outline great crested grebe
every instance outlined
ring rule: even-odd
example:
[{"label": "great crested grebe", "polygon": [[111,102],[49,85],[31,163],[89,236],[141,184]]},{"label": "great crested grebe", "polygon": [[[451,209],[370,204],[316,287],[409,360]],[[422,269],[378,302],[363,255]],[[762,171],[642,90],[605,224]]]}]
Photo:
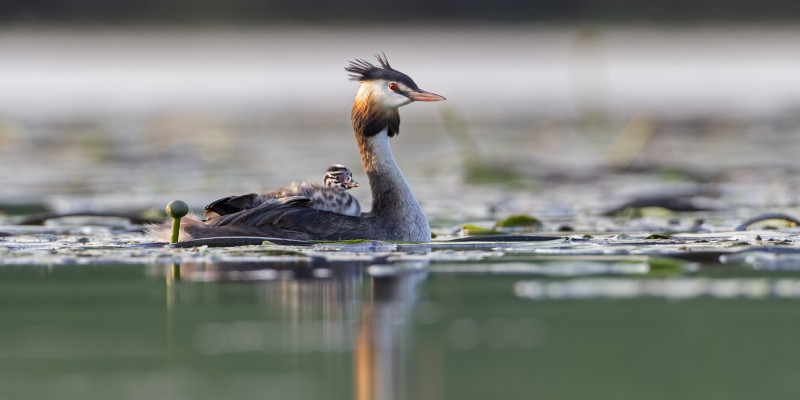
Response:
[{"label": "great crested grebe", "polygon": [[360,216],[360,203],[345,190],[360,186],[353,179],[351,171],[341,164],[334,164],[327,169],[324,176],[322,185],[308,181],[300,182],[294,182],[283,188],[273,189],[263,193],[253,193],[236,196],[231,196],[214,201],[205,207],[204,217],[206,220],[254,208],[269,200],[298,196],[302,196],[310,200],[309,206],[315,209],[329,211],[345,215]]},{"label": "great crested grebe", "polygon": [[[307,240],[327,240],[368,239],[425,242],[430,241],[431,235],[427,220],[394,158],[389,145],[389,138],[398,134],[400,122],[398,108],[415,101],[442,101],[444,97],[421,90],[409,76],[392,68],[385,56],[377,56],[378,66],[364,60],[353,60],[346,69],[352,79],[360,82],[351,111],[351,119],[363,166],[369,181],[372,197],[372,210],[359,216],[349,216],[312,208],[307,201],[295,201],[296,197],[286,198],[286,201],[269,201],[253,208],[202,221],[196,218],[182,218],[180,240],[226,236],[255,236]],[[161,238],[168,237],[169,226],[151,228],[152,233]]]}]

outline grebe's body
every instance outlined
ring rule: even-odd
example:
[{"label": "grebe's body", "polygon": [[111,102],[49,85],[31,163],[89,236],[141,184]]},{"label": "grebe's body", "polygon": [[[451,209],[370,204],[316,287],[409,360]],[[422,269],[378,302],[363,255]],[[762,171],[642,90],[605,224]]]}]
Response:
[{"label": "grebe's body", "polygon": [[350,170],[341,164],[334,164],[326,170],[322,185],[310,181],[294,182],[283,188],[273,189],[263,193],[252,193],[244,195],[232,196],[217,200],[206,206],[204,216],[205,220],[254,208],[270,200],[299,196],[307,198],[311,208],[352,216],[359,216],[361,212],[359,201],[346,191],[351,188],[358,187],[358,183],[354,181]]},{"label": "grebe's body", "polygon": [[[351,116],[356,142],[360,152],[363,166],[369,181],[372,197],[371,211],[352,216],[312,208],[308,201],[296,201],[291,197],[286,200],[268,201],[253,208],[201,221],[195,218],[184,218],[181,225],[181,240],[207,237],[230,236],[255,236],[307,240],[371,239],[419,242],[427,242],[432,238],[427,220],[391,152],[389,139],[399,133],[400,120],[397,108],[415,101],[442,101],[444,97],[421,90],[410,77],[392,68],[384,56],[378,56],[378,66],[363,60],[353,61],[346,69],[360,84],[352,108]],[[151,229],[157,235],[163,238],[167,228]]]}]

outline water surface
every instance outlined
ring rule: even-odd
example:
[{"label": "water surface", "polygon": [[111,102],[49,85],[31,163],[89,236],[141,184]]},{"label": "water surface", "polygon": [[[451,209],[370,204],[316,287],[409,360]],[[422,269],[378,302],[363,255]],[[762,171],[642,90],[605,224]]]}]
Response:
[{"label": "water surface", "polygon": [[[4,398],[176,398],[265,397],[366,399],[517,398],[719,398],[788,397],[798,392],[795,337],[800,329],[794,299],[739,296],[723,299],[706,296],[689,299],[646,298],[536,301],[516,295],[514,288],[520,282],[562,283],[563,279],[510,275],[470,276],[434,273],[411,267],[390,275],[370,274],[363,263],[343,262],[330,264],[278,266],[278,270],[295,271],[294,278],[261,274],[262,279],[242,281],[174,281],[171,265],[66,265],[49,267],[7,266],[0,269],[3,327],[0,337],[0,369]],[[184,276],[194,276],[192,271],[241,271],[275,270],[276,265],[184,265]],[[712,270],[690,275],[715,279],[765,277],[746,270]],[[780,275],[800,279],[795,272]]]}]

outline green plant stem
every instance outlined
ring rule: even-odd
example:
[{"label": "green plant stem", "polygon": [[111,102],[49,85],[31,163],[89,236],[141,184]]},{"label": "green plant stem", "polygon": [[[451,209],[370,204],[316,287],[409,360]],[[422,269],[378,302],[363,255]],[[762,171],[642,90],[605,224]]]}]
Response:
[{"label": "green plant stem", "polygon": [[173,219],[172,232],[171,236],[170,243],[174,243],[178,242],[180,229],[180,223],[181,217],[175,217]]}]

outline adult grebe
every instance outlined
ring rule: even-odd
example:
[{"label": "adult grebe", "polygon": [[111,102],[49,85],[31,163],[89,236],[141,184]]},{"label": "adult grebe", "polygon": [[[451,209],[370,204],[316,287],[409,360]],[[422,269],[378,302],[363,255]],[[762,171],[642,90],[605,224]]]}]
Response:
[{"label": "adult grebe", "polygon": [[[354,60],[345,69],[353,79],[360,82],[351,111],[351,119],[363,166],[370,184],[372,196],[372,209],[358,216],[349,216],[312,208],[302,197],[292,197],[264,203],[254,208],[201,221],[196,218],[184,218],[181,224],[181,240],[209,237],[230,236],[256,236],[306,240],[368,239],[425,242],[431,239],[430,226],[393,156],[389,144],[389,138],[398,134],[400,122],[398,108],[415,101],[442,101],[444,97],[421,90],[410,77],[392,68],[385,56],[377,56],[378,66],[364,60]],[[160,238],[168,237],[169,227],[161,226],[150,230]]]},{"label": "adult grebe", "polygon": [[231,196],[214,201],[205,207],[204,217],[206,220],[254,208],[269,200],[298,196],[302,196],[310,200],[309,206],[315,209],[329,211],[345,215],[360,216],[360,204],[353,196],[345,191],[351,188],[358,187],[358,183],[354,181],[350,170],[341,164],[334,164],[327,169],[324,176],[322,185],[308,181],[300,182],[294,182],[283,188],[273,189],[263,193],[252,193],[236,196]]}]

